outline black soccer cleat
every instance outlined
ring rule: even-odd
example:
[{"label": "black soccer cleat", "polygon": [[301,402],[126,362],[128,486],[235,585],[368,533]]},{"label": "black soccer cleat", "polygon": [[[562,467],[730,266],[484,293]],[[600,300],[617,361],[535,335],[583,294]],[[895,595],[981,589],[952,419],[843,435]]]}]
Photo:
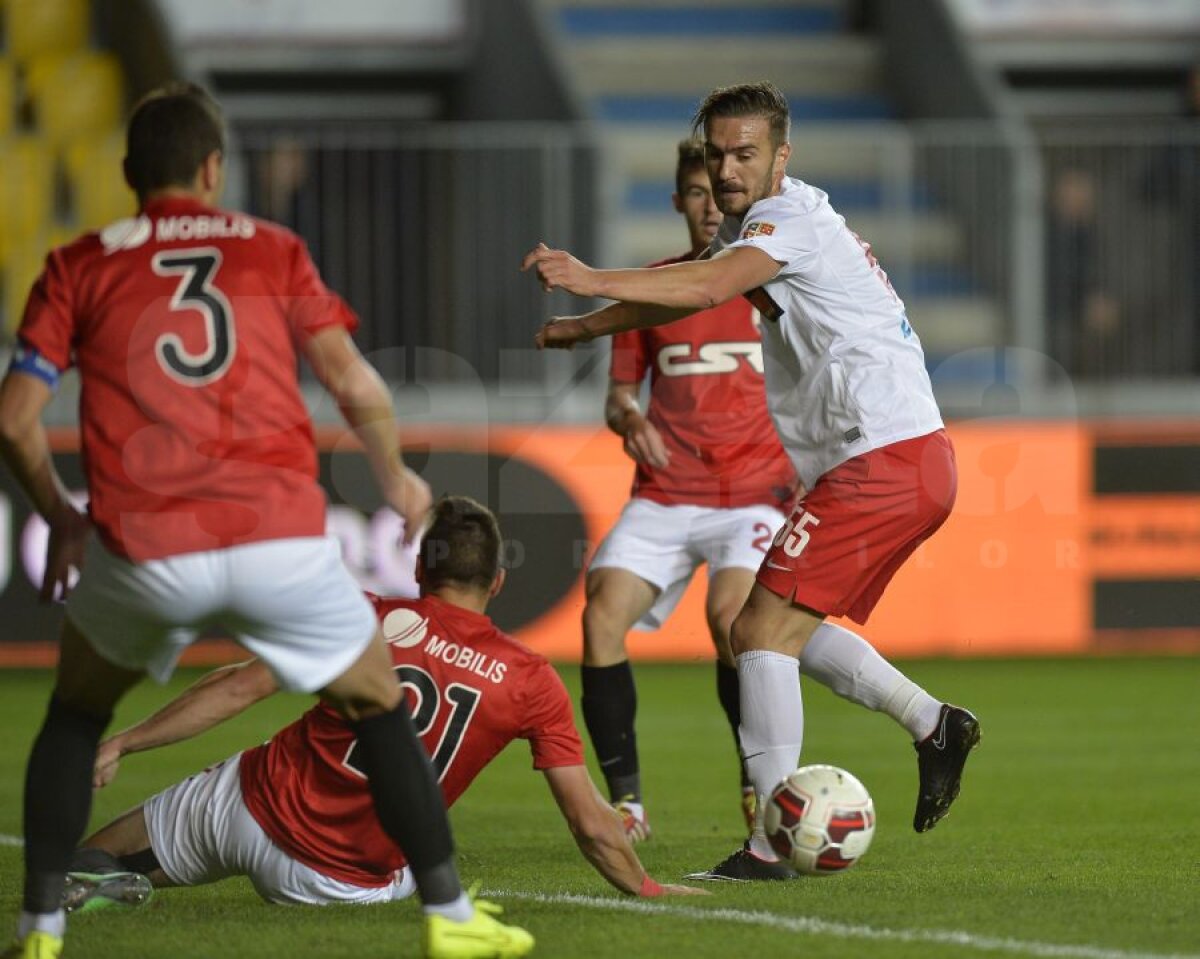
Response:
[{"label": "black soccer cleat", "polygon": [[963,769],[969,753],[980,741],[979,723],[972,713],[960,707],[943,704],[937,726],[930,736],[914,745],[918,755],[919,791],[913,823],[914,830],[920,834],[932,829],[948,812],[951,805],[959,794]]},{"label": "black soccer cleat", "polygon": [[756,881],[774,881],[796,879],[800,874],[786,861],[767,861],[750,852],[748,840],[744,845],[718,864],[707,871],[686,875],[684,879],[711,881],[745,882]]}]

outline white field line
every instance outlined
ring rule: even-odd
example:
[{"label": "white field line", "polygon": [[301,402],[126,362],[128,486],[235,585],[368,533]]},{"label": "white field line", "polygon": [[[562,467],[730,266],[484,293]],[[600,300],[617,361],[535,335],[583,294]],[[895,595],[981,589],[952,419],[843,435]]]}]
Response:
[{"label": "white field line", "polygon": [[0,846],[23,847],[24,843],[23,838],[18,836],[0,833]]},{"label": "white field line", "polygon": [[568,894],[538,894],[504,890],[483,890],[480,895],[554,904],[558,903],[600,910],[612,910],[653,915],[660,915],[700,922],[724,922],[784,930],[788,932],[846,939],[948,945],[964,949],[1041,957],[1045,959],[1200,959],[1198,955],[1135,952],[1090,945],[1069,945],[980,935],[958,930],[895,929],[843,923],[816,918],[782,915],[764,911],[746,911],[728,908],[708,909],[635,899],[615,899]]}]

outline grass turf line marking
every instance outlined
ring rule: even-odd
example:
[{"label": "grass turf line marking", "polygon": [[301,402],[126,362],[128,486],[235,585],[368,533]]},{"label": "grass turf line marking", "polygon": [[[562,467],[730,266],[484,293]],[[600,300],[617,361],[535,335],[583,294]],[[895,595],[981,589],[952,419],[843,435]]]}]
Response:
[{"label": "grass turf line marking", "polygon": [[0,846],[24,847],[24,842],[22,838],[17,836],[5,834],[0,834]]},{"label": "grass turf line marking", "polygon": [[957,930],[911,930],[848,924],[815,918],[787,916],[764,911],[745,911],[728,908],[705,909],[628,899],[612,899],[571,894],[542,894],[503,890],[481,890],[481,897],[508,898],[551,904],[567,904],[595,909],[606,909],[703,921],[718,921],[781,929],[795,933],[832,936],[838,938],[948,945],[984,951],[1029,955],[1051,959],[1200,959],[1197,954],[1173,954],[1136,952],[1088,945],[1059,944],[979,935]]}]

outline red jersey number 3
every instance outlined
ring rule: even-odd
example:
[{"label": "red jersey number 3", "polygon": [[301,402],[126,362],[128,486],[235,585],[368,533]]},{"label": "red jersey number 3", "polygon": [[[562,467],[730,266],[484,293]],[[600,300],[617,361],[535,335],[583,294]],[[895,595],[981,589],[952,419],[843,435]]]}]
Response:
[{"label": "red jersey number 3", "polygon": [[171,300],[172,312],[198,311],[205,320],[205,348],[199,353],[188,352],[179,333],[164,333],[155,343],[155,352],[159,364],[171,378],[186,386],[199,387],[219,380],[229,369],[236,351],[236,341],[233,309],[227,298],[213,283],[222,261],[221,251],[213,247],[158,252],[151,261],[152,270],[160,276],[181,278]]}]

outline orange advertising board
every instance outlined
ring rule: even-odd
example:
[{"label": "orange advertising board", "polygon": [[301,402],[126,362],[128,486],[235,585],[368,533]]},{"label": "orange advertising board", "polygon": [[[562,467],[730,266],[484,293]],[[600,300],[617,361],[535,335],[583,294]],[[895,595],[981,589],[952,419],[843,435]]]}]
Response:
[{"label": "orange advertising board", "polygon": [[[1127,649],[1200,651],[1200,427],[1192,424],[1119,426],[1073,422],[976,421],[950,425],[960,473],[958,499],[949,521],[901,568],[865,628],[850,624],[889,656],[1063,655]],[[597,424],[584,427],[433,427],[405,432],[406,457],[441,492],[466,493],[484,501],[498,514],[505,533],[509,583],[492,607],[498,622],[532,647],[558,661],[579,659],[586,561],[627,503],[633,468],[616,436]],[[348,433],[321,431],[322,480],[331,497],[331,533],[339,537],[347,562],[365,587],[380,592],[411,592],[413,555],[395,550],[395,516],[382,508],[362,458]],[[10,540],[0,603],[12,628],[0,646],[0,663],[31,663],[29,640],[49,640],[57,631],[55,612],[34,602],[45,532],[15,489],[0,489],[0,529]],[[629,651],[635,659],[707,660],[713,656],[703,608],[707,574],[701,569],[663,630],[630,634]],[[75,433],[60,432],[52,437],[69,484],[81,479]]]}]

